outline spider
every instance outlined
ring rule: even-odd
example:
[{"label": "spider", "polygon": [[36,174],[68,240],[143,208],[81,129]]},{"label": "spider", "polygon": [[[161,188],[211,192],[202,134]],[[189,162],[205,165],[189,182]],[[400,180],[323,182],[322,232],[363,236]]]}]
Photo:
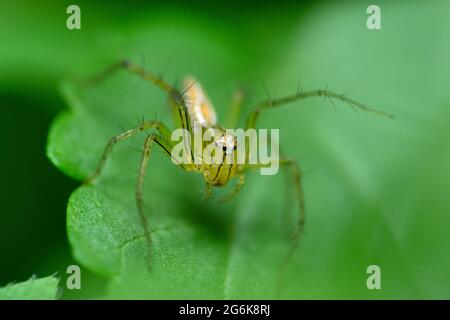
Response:
[{"label": "spider", "polygon": [[[223,127],[218,125],[215,111],[206,94],[199,83],[194,78],[187,78],[184,82],[183,92],[178,90],[155,74],[124,59],[89,80],[95,82],[119,70],[125,70],[140,77],[158,87],[167,94],[174,117],[176,128],[184,129],[191,134],[200,127],[213,130],[217,133],[213,141],[217,149],[223,151],[223,155],[230,155],[235,158],[237,142],[236,136],[230,135]],[[111,138],[105,148],[95,171],[84,183],[90,183],[100,175],[111,152],[114,145],[148,129],[153,129],[155,133],[147,134],[144,144],[139,169],[135,195],[137,208],[147,244],[147,256],[149,269],[151,269],[151,254],[152,242],[147,218],[144,211],[144,202],[143,193],[144,181],[153,146],[158,146],[173,162],[172,151],[174,144],[170,139],[170,130],[165,124],[159,121],[143,121],[139,125]],[[230,163],[225,162],[214,164],[204,161],[197,163],[187,161],[175,163],[184,170],[202,174],[206,183],[206,195],[211,194],[212,188],[226,186],[231,179],[238,177],[238,182],[232,191],[222,201],[232,199],[242,188],[245,182],[245,173],[250,170],[265,167],[262,163],[250,164],[241,164],[234,161]],[[262,112],[300,100],[313,97],[320,97],[342,101],[352,107],[371,112],[391,118],[390,114],[370,108],[346,96],[325,89],[299,92],[292,95],[276,99],[269,99],[258,104],[249,115],[246,122],[245,129],[255,129],[259,117]],[[293,253],[305,223],[305,203],[303,190],[301,169],[295,160],[282,156],[278,161],[279,165],[288,168],[292,171],[293,182],[297,200],[298,221],[293,235],[291,245],[285,260]],[[239,113],[243,98],[242,92],[238,91],[233,98],[229,114],[231,119],[228,124],[233,125]],[[194,160],[194,154],[192,144],[188,144],[187,148],[189,156]],[[246,158],[248,155],[248,148],[246,148]]]}]

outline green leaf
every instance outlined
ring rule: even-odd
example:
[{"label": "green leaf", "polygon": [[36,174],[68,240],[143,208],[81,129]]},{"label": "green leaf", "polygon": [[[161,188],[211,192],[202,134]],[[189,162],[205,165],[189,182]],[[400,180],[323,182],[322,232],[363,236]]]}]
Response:
[{"label": "green leaf", "polygon": [[[446,87],[450,80],[448,55],[450,51],[444,28],[432,23],[436,14],[445,22],[446,5],[427,7],[416,3],[412,8],[390,3],[383,4],[383,30],[370,32],[364,25],[365,7],[347,4],[316,6],[294,29],[286,43],[278,43],[282,57],[270,55],[270,44],[256,41],[253,51],[242,50],[238,44],[247,38],[230,40],[229,35],[217,31],[196,17],[138,23],[136,29],[129,31],[122,47],[134,62],[138,53],[146,57],[145,68],[158,71],[171,56],[170,69],[164,73],[165,79],[173,82],[179,75],[192,74],[204,85],[223,120],[233,90],[239,83],[262,76],[272,97],[293,93],[300,73],[305,89],[328,88],[340,92],[349,91],[349,96],[396,116],[395,120],[386,120],[370,114],[354,115],[348,107],[336,102],[337,113],[321,99],[310,100],[262,115],[260,127],[281,128],[280,136],[284,153],[299,161],[303,169],[307,212],[306,231],[285,272],[281,276],[279,266],[288,249],[289,242],[283,219],[287,191],[280,176],[250,175],[242,192],[232,203],[221,205],[214,199],[202,200],[203,181],[201,176],[184,172],[158,151],[153,152],[145,186],[145,202],[154,240],[152,273],[146,272],[145,243],[134,200],[135,187],[140,154],[134,150],[142,147],[144,136],[139,137],[117,146],[102,176],[92,185],[79,187],[70,198],[68,206],[68,233],[75,258],[94,272],[110,277],[108,296],[115,298],[443,298],[450,296],[447,271],[450,267],[448,199],[443,190],[448,190],[450,151],[439,137],[448,136],[449,98]],[[83,179],[92,173],[108,139],[137,123],[136,115],[171,123],[164,94],[135,76],[120,72],[97,86],[82,91],[64,84],[63,93],[70,108],[55,119],[49,135],[47,155],[60,170],[77,179]],[[372,264],[380,265],[383,291],[371,291],[366,288],[366,268]],[[259,99],[264,99],[263,90],[254,90],[244,112]],[[409,23],[417,21],[416,37],[411,37]],[[289,211],[288,221],[294,221],[293,212]],[[121,42],[113,37],[115,45]]]},{"label": "green leaf", "polygon": [[49,300],[57,298],[58,289],[58,285],[59,279],[53,276],[48,276],[50,277],[38,278],[33,277],[26,281],[18,283],[12,284],[7,285],[6,287],[0,288],[0,300]]},{"label": "green leaf", "polygon": [[[236,204],[219,205],[215,198],[209,201],[202,201],[203,177],[184,172],[158,151],[153,153],[147,177],[145,199],[154,242],[154,271],[148,275],[145,263],[145,243],[134,200],[135,185],[140,154],[130,148],[141,149],[144,135],[116,147],[104,173],[94,185],[81,187],[72,194],[68,206],[68,233],[75,257],[82,263],[98,273],[111,277],[110,297],[193,297],[200,298],[267,297],[268,292],[274,296],[278,268],[290,245],[286,236],[276,234],[281,232],[281,220],[275,207],[272,213],[280,223],[280,228],[272,228],[271,216],[263,217],[251,227],[257,237],[244,251],[246,256],[242,258],[241,233],[246,233],[246,209],[239,209]],[[119,125],[127,128],[137,124],[136,117],[157,118],[172,126],[164,94],[157,89],[132,75],[121,72],[95,87],[81,91],[67,83],[62,85],[62,92],[71,109],[56,118],[50,131],[47,153],[52,162],[68,175],[78,179],[86,178],[95,167],[104,146],[108,139],[121,131]],[[237,81],[236,70],[241,70],[239,53],[228,49],[221,35],[205,35],[201,29],[186,30],[181,37],[174,26],[172,31],[165,24],[152,32],[138,32],[130,37],[139,39],[139,52],[149,51],[146,61],[163,61],[170,43],[192,48],[189,58],[174,61],[165,77],[172,81],[172,73],[196,75],[202,81],[216,104],[219,114],[224,114]],[[236,286],[235,270],[242,263],[251,263],[259,279],[256,287]],[[281,200],[269,203],[255,202],[256,193],[252,192],[252,197],[247,205],[251,216],[264,207],[281,206]],[[145,48],[141,43],[159,43],[163,50]],[[263,240],[265,252],[258,254],[259,240]],[[129,292],[135,283],[140,289]],[[234,220],[242,212],[239,224]],[[158,67],[146,66],[152,71]],[[253,185],[254,191],[258,190],[258,185]],[[229,188],[218,193],[230,192]]]}]

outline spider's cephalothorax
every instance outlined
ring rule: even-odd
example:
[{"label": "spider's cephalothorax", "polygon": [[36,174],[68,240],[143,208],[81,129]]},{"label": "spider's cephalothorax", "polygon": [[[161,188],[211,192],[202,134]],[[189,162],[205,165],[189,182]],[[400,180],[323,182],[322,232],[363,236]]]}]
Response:
[{"label": "spider's cephalothorax", "polygon": [[[223,131],[222,129],[215,128],[213,129],[218,131],[213,142],[213,148],[210,159],[203,158],[202,164],[200,165],[200,169],[203,173],[206,182],[208,186],[224,186],[238,173],[239,167],[237,156],[237,144],[236,137]],[[211,142],[205,143],[204,146],[209,146]]]},{"label": "spider's cephalothorax", "polygon": [[[236,150],[237,144],[236,137],[228,133],[217,124],[217,116],[207,96],[199,84],[191,78],[187,78],[184,84],[184,90],[181,92],[152,73],[126,61],[119,62],[92,79],[96,81],[119,69],[124,69],[135,74],[161,88],[169,97],[175,118],[175,129],[182,129],[192,135],[201,130],[212,130],[213,138],[203,143],[203,147],[213,146],[212,155],[216,152],[221,152],[221,157],[212,162],[204,157],[204,153],[199,155],[192,145],[190,147],[189,153],[190,161],[174,162],[184,170],[198,172],[204,175],[207,187],[207,194],[210,194],[213,187],[226,185],[233,177],[238,176],[239,180],[233,190],[224,200],[234,197],[244,185],[244,175],[248,170],[262,168],[265,164],[237,164],[236,157]],[[91,181],[100,174],[114,145],[148,129],[153,129],[157,132],[147,135],[143,148],[136,191],[136,202],[139,215],[147,243],[149,266],[151,266],[151,239],[146,215],[144,211],[143,185],[148,163],[150,159],[152,147],[156,144],[171,160],[174,147],[168,127],[159,121],[144,121],[138,126],[128,130],[112,138],[105,148],[96,170],[87,182]],[[298,91],[293,95],[277,99],[269,99],[258,104],[247,118],[245,130],[255,128],[258,117],[265,110],[276,108],[289,103],[311,97],[320,97],[339,100],[348,104],[352,107],[390,117],[389,114],[372,109],[346,96],[327,90]],[[299,215],[293,238],[293,242],[288,252],[287,257],[293,252],[304,225],[304,201],[301,176],[301,172],[297,162],[288,158],[281,157],[277,163],[291,170],[292,181],[296,195]],[[233,127],[241,106],[242,94],[239,92],[233,97],[229,113],[228,126]],[[198,162],[193,161],[198,155],[202,161]],[[227,157],[235,161],[226,162]]]}]

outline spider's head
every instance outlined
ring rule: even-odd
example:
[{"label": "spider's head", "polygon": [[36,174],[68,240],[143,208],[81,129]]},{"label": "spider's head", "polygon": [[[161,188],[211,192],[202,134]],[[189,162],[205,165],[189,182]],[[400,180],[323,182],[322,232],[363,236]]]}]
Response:
[{"label": "spider's head", "polygon": [[230,154],[236,150],[238,145],[237,137],[224,131],[221,131],[220,135],[215,139],[215,146],[220,149],[226,154]]},{"label": "spider's head", "polygon": [[221,128],[214,128],[214,140],[206,147],[212,146],[211,153],[206,152],[207,155],[203,158],[205,166],[205,178],[208,184],[211,184],[215,186],[221,186],[226,185],[229,180],[236,174],[238,166],[238,144],[237,137],[231,133]]}]

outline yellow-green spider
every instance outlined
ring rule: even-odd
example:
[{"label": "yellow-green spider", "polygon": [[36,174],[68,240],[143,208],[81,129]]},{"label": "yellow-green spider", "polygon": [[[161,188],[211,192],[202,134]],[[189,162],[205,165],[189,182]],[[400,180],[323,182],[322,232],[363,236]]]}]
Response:
[{"label": "yellow-green spider", "polygon": [[[106,146],[95,171],[85,182],[89,183],[101,174],[107,159],[114,145],[129,138],[138,133],[145,133],[147,129],[154,129],[154,133],[147,134],[142,153],[135,195],[137,207],[147,243],[147,255],[149,268],[151,264],[151,253],[152,243],[147,220],[144,210],[143,190],[144,180],[151,154],[152,146],[157,146],[182,169],[202,174],[205,180],[207,188],[207,195],[211,193],[212,188],[226,185],[232,179],[238,176],[238,183],[231,193],[224,200],[231,199],[240,191],[244,184],[244,176],[248,170],[261,168],[265,164],[257,163],[241,163],[237,161],[217,163],[207,161],[193,162],[195,161],[175,162],[172,155],[174,143],[170,138],[172,133],[167,126],[159,121],[143,121],[139,125],[111,138]],[[197,126],[215,131],[213,143],[223,154],[236,160],[236,149],[238,142],[235,136],[229,134],[222,126],[218,125],[216,113],[206,94],[199,83],[192,78],[187,78],[184,82],[183,90],[179,91],[160,77],[128,61],[121,61],[89,80],[97,81],[118,70],[123,69],[135,74],[160,88],[168,95],[175,122],[175,128],[183,129],[192,134]],[[353,107],[385,116],[392,117],[387,113],[372,109],[344,95],[327,90],[300,91],[292,95],[276,99],[269,99],[256,105],[248,117],[246,123],[246,129],[254,129],[260,114],[264,111],[310,97],[320,97],[342,101]],[[291,158],[280,157],[279,165],[289,167],[292,171],[292,180],[296,193],[298,208],[298,219],[291,246],[286,256],[286,260],[295,248],[305,223],[305,204],[303,191],[301,170],[297,162]],[[241,91],[237,91],[233,97],[229,113],[228,127],[234,126],[243,100],[243,95]],[[193,161],[195,156],[192,141],[187,147],[188,153]],[[248,146],[245,151],[245,157],[248,157]]]}]

